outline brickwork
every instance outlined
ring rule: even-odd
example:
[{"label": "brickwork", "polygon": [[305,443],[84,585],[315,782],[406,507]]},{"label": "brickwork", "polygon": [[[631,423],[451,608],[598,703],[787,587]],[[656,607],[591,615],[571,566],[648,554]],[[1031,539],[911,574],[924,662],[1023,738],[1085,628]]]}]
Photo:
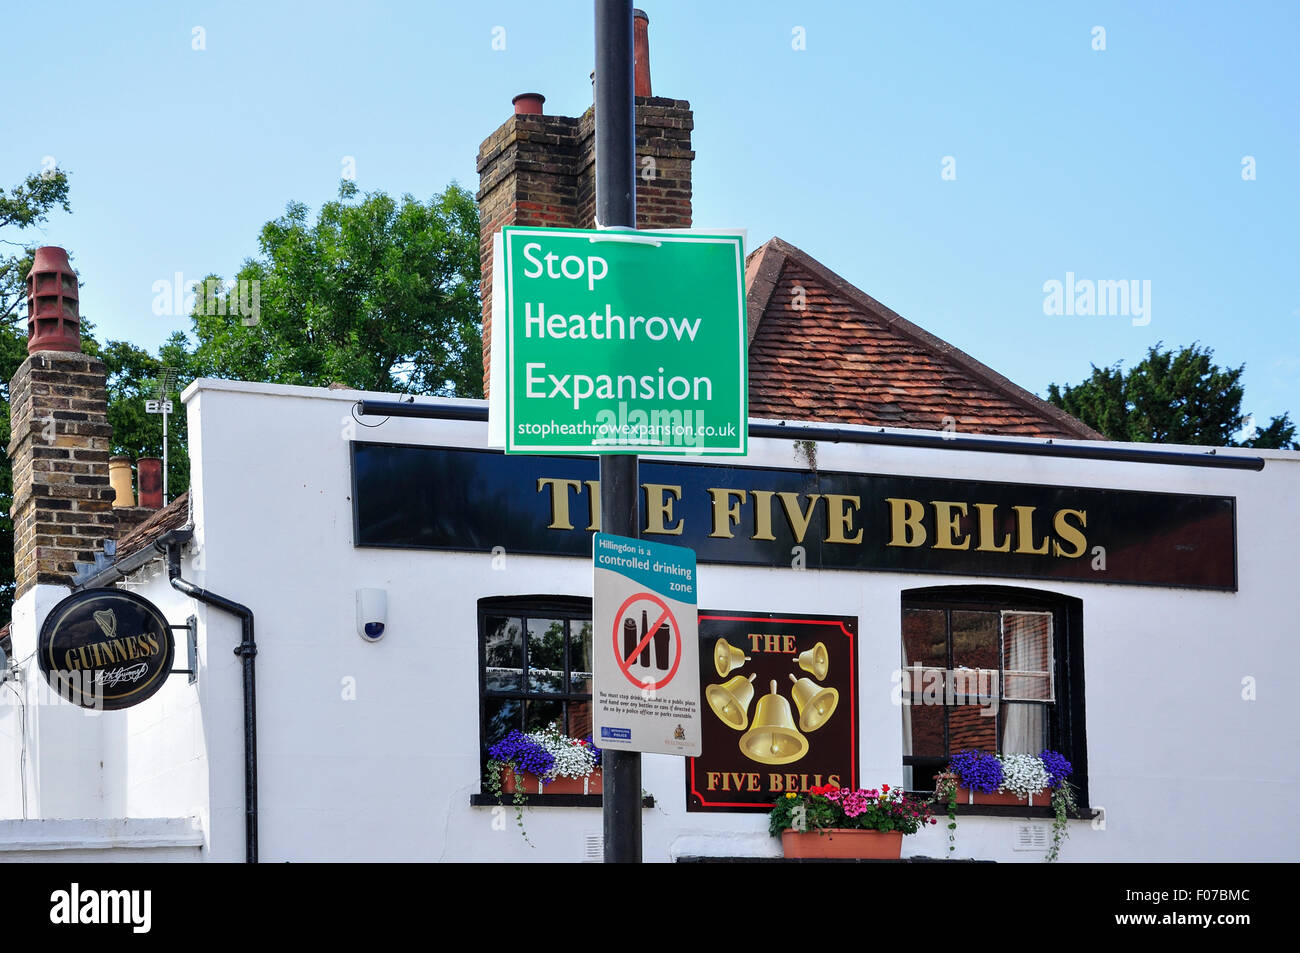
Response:
[{"label": "brickwork", "polygon": [[23,362],[10,383],[12,429],[8,452],[13,465],[16,597],[38,583],[69,584],[77,561],[90,562],[105,540],[115,537],[117,524],[108,472],[111,432],[107,417],[104,363],[95,358],[78,352],[38,351]]},{"label": "brickwork", "polygon": [[[577,117],[514,114],[482,143],[478,152],[481,278],[484,390],[487,395],[491,354],[492,236],[506,225],[551,226],[570,228],[594,228],[595,198],[594,167],[594,108]],[[682,228],[691,226],[691,163],[695,155],[690,146],[693,116],[687,101],[650,97],[636,98],[637,181],[637,225],[643,228]]]}]

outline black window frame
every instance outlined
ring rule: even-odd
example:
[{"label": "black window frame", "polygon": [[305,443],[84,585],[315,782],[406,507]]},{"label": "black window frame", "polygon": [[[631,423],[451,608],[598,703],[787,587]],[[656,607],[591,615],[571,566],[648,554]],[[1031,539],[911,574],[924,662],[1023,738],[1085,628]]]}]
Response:
[{"label": "black window frame", "polygon": [[516,690],[487,690],[487,662],[486,649],[487,621],[488,617],[562,618],[568,621],[592,621],[592,600],[588,597],[544,595],[486,597],[478,601],[477,629],[478,633],[478,678],[480,754],[481,767],[485,770],[488,757],[488,749],[500,739],[488,738],[488,699],[515,699],[521,701],[519,730],[523,730],[527,701],[540,699],[561,701],[564,705],[566,717],[563,731],[568,729],[568,705],[573,702],[592,704],[592,694],[571,691],[570,635],[566,634],[563,684],[568,690],[561,692],[534,692],[528,690],[528,638],[526,620],[523,635],[523,674],[520,688]]},{"label": "black window frame", "polygon": [[[1051,612],[1053,619],[1053,682],[1055,701],[1047,704],[1046,720],[1047,748],[1061,753],[1070,761],[1073,769],[1071,781],[1077,792],[1077,802],[1081,811],[1089,807],[1085,708],[1084,704],[1083,603],[1081,599],[1043,590],[1001,586],[927,586],[901,592],[899,651],[903,657],[902,624],[903,613],[908,610],[947,610],[947,668],[951,672],[953,659],[951,611],[1000,611]],[[928,772],[947,759],[904,754],[902,764]],[[1000,679],[999,693],[998,738],[1002,730],[1005,681]],[[945,746],[951,758],[948,721],[945,716]],[[910,717],[908,706],[903,705],[902,718]],[[999,671],[1004,661],[1000,645]]]}]

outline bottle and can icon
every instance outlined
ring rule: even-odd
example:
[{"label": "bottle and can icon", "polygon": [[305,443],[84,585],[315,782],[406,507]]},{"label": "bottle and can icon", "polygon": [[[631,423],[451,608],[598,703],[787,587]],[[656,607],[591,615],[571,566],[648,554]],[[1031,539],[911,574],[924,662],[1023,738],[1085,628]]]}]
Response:
[{"label": "bottle and can icon", "polygon": [[[669,624],[665,622],[658,626],[651,640],[647,642],[639,654],[637,661],[641,666],[647,668],[651,667],[651,646],[654,651],[654,668],[666,672],[670,666],[671,632]],[[645,637],[649,626],[648,612],[642,610],[640,628],[632,617],[626,618],[623,623],[623,657],[631,664],[630,657]]]}]

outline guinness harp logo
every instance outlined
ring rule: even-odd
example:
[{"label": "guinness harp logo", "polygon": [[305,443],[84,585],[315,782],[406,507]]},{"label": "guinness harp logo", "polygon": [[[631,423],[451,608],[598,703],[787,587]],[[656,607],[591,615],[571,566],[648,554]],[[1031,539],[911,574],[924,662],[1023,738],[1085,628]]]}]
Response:
[{"label": "guinness harp logo", "polygon": [[115,710],[139,704],[161,689],[173,664],[175,650],[167,620],[153,603],[131,592],[113,589],[96,589],[75,593],[52,608],[42,627],[38,647],[39,666],[48,683],[62,698],[86,708]]},{"label": "guinness harp logo", "polygon": [[93,612],[93,617],[105,635],[110,639],[115,638],[117,625],[115,616],[112,609]]}]

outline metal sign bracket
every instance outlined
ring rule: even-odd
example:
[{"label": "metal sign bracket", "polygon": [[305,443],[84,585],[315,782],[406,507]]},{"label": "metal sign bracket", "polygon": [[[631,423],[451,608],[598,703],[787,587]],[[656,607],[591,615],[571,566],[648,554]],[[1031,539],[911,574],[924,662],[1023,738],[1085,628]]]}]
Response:
[{"label": "metal sign bracket", "polygon": [[189,667],[185,669],[172,669],[170,674],[188,674],[187,684],[195,684],[197,680],[197,618],[192,615],[187,618],[185,625],[170,625],[169,628],[174,631],[183,630],[187,632],[187,662]]}]

